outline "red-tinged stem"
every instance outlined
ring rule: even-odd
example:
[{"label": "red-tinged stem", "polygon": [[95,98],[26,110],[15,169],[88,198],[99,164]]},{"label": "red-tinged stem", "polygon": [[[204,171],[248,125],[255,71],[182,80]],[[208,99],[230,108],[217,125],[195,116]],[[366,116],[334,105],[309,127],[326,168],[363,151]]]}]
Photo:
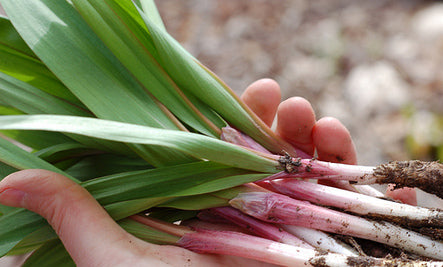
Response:
[{"label": "red-tinged stem", "polygon": [[[247,135],[229,126],[222,128],[222,130],[221,139],[227,142],[245,147],[251,148],[252,149],[263,153],[272,154],[272,153],[257,142],[253,139]],[[295,147],[293,147],[296,156],[302,158],[307,159],[312,157],[312,156],[301,150]]]},{"label": "red-tinged stem", "polygon": [[229,126],[222,128],[222,132],[220,136],[220,139],[227,142],[252,149],[258,151],[269,154],[273,154],[271,152],[262,146],[250,137],[233,128]]},{"label": "red-tinged stem", "polygon": [[354,256],[350,256],[334,253],[327,253],[323,254],[311,249],[293,246],[277,242],[262,238],[235,232],[227,232],[202,230],[197,232],[186,234],[177,242],[178,245],[198,253],[214,253],[218,254],[238,256],[278,265],[283,266],[297,267],[302,266],[342,267],[359,266],[406,266],[441,266],[442,262],[437,262],[413,261],[398,259],[383,259],[371,257]]},{"label": "red-tinged stem", "polygon": [[380,222],[366,219],[340,212],[317,206],[305,201],[296,200],[286,196],[274,193],[248,193],[240,194],[229,202],[232,206],[252,216],[267,222],[300,226],[367,239],[386,244],[395,247],[420,255],[432,258],[443,260],[443,243],[432,239],[417,233],[386,222]]},{"label": "red-tinged stem", "polygon": [[247,231],[240,227],[231,223],[218,223],[200,220],[198,219],[192,219],[184,221],[179,225],[183,225],[189,227],[194,230],[199,229],[205,230],[224,231],[231,231],[236,232],[247,233]]},{"label": "red-tinged stem", "polygon": [[429,193],[434,194],[441,198],[443,197],[443,164],[436,162],[425,162],[416,160],[406,161],[396,161],[374,167],[342,164],[297,158],[292,158],[288,155],[279,157],[274,155],[274,159],[278,161],[283,171],[267,179],[284,178],[302,178],[321,179],[344,180],[349,181],[354,184],[384,184],[391,183],[396,185],[396,187],[417,187]]},{"label": "red-tinged stem", "polygon": [[349,256],[333,253],[320,254],[316,250],[289,245],[262,238],[236,232],[204,230],[192,231],[185,227],[181,227],[177,225],[158,221],[144,216],[130,216],[136,220],[142,223],[158,230],[174,234],[181,237],[176,244],[183,247],[198,253],[209,253],[238,256],[278,265],[287,266],[360,266],[364,263],[368,266],[409,266],[404,264],[411,264],[410,266],[441,266],[441,262],[434,265],[435,262],[422,262],[404,261],[400,259],[381,259],[370,257]]},{"label": "red-tinged stem", "polygon": [[315,250],[297,247],[281,243],[258,237],[235,232],[212,231],[202,230],[197,232],[186,234],[178,241],[178,245],[198,253],[213,253],[238,256],[284,266],[305,266],[308,262],[310,258],[315,257],[316,253]]},{"label": "red-tinged stem", "polygon": [[407,224],[407,226],[420,227],[443,227],[443,211],[436,209],[429,209],[385,200],[327,186],[293,179],[283,179],[279,180],[268,181],[270,185],[279,192],[290,197],[311,202],[325,206],[337,207],[348,211],[362,215],[370,215],[384,220],[393,221],[400,224]]},{"label": "red-tinged stem", "polygon": [[209,210],[201,210],[197,215],[197,217],[201,220],[212,223],[229,224],[231,224],[231,221],[219,215],[214,213]]},{"label": "red-tinged stem", "polygon": [[263,222],[245,214],[233,208],[229,207],[220,207],[211,209],[210,212],[222,217],[237,225],[246,230],[250,233],[264,238],[283,243],[296,246],[313,249],[313,247],[308,244],[295,236],[287,232],[273,224]]},{"label": "red-tinged stem", "polygon": [[[250,137],[247,135],[229,126],[222,128],[221,140],[247,148],[251,149],[259,153],[267,154],[276,157],[274,155]],[[349,181],[335,180],[330,180],[329,182],[332,186],[344,189],[351,191],[358,192],[375,196],[382,196],[384,195],[371,187],[364,185],[359,185],[359,189],[349,184]],[[294,147],[298,157],[302,159],[308,159],[313,157],[298,148]],[[275,179],[281,176],[284,177],[288,175],[284,172],[272,176],[266,179]],[[288,154],[285,160],[292,159]]]}]

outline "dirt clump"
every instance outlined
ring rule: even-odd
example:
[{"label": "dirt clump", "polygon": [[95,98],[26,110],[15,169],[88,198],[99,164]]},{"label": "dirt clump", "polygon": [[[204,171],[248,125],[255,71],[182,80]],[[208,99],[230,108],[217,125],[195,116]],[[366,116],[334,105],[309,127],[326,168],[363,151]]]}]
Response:
[{"label": "dirt clump", "polygon": [[408,187],[417,187],[429,193],[434,194],[443,199],[443,164],[436,162],[428,162],[416,160],[411,160],[409,161],[394,161],[377,166],[374,171],[374,175],[377,177],[377,183],[383,184],[390,183],[395,184],[395,188]]}]

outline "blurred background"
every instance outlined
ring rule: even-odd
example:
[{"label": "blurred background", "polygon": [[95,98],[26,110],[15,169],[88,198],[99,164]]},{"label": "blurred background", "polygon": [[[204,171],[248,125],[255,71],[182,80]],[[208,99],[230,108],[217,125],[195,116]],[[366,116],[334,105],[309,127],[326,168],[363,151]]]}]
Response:
[{"label": "blurred background", "polygon": [[[230,0],[162,0],[156,2],[169,32],[189,51],[224,80],[238,95],[252,82],[261,78],[272,78],[280,84],[284,99],[294,96],[303,96],[311,102],[317,113],[317,117],[332,116],[340,119],[352,134],[358,152],[359,164],[374,165],[391,160],[419,159],[428,160],[443,160],[443,2],[411,0],[319,0],[315,1],[303,0],[250,0],[246,1]],[[419,193],[419,204],[443,208],[443,201]],[[1,259],[0,266],[16,266],[22,259]]]}]

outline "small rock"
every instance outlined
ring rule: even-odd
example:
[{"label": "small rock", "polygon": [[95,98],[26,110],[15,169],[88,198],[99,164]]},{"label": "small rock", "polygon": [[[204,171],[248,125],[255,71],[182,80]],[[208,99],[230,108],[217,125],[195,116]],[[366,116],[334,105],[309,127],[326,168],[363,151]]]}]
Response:
[{"label": "small rock", "polygon": [[393,66],[384,61],[380,61],[373,64],[367,65],[367,64],[358,66],[351,71],[345,83],[345,94],[349,101],[354,113],[367,119],[370,115],[377,115],[389,113],[402,107],[409,99],[408,86]]},{"label": "small rock", "polygon": [[427,39],[442,38],[443,34],[443,3],[436,3],[420,11],[413,17],[412,22],[412,27],[415,33],[420,37],[427,38]]}]

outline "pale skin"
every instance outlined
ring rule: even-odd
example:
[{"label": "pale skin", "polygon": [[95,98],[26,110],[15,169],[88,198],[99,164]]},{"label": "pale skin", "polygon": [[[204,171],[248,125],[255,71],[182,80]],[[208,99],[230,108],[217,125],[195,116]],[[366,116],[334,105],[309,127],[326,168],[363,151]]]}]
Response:
[{"label": "pale skin", "polygon": [[[26,208],[43,216],[55,230],[73,259],[78,266],[270,266],[267,264],[236,257],[217,255],[201,255],[178,247],[154,245],[143,241],[129,234],[119,227],[106,212],[87,191],[67,178],[59,174],[43,170],[24,170],[9,175],[0,182],[0,203],[6,205]],[[293,97],[281,102],[281,95],[279,86],[275,81],[268,79],[262,79],[250,85],[240,98],[268,125],[272,125],[276,113],[277,115],[276,133],[290,143],[310,154],[317,150],[318,158],[325,161],[337,162],[349,164],[357,164],[356,151],[349,132],[337,119],[328,117],[316,120],[315,113],[308,101],[300,97]],[[414,204],[415,193],[410,191],[400,194],[409,204]]]}]

